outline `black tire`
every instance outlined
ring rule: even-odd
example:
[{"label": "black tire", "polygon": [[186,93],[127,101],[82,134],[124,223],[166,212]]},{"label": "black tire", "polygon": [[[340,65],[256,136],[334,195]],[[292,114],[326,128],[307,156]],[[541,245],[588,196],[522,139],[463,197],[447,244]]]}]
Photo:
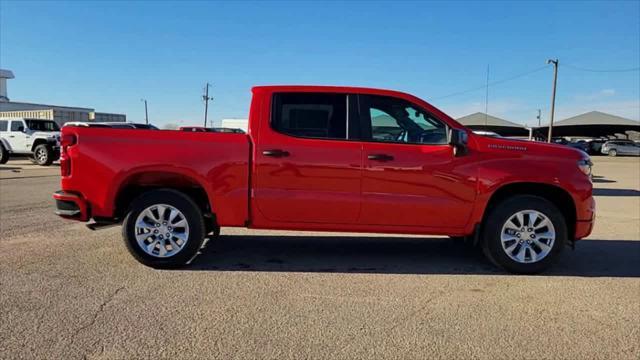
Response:
[{"label": "black tire", "polygon": [[2,144],[0,144],[0,164],[6,164],[9,159],[9,154]]},{"label": "black tire", "polygon": [[614,157],[618,156],[617,155],[617,150],[613,149],[611,149],[608,151],[608,155]]},{"label": "black tire", "polygon": [[49,166],[54,160],[54,154],[53,150],[50,145],[45,144],[41,144],[36,146],[33,153],[33,156],[37,164],[41,166]]},{"label": "black tire", "polygon": [[[483,251],[486,257],[494,264],[511,272],[521,274],[535,274],[546,270],[556,260],[568,241],[567,227],[564,216],[554,204],[542,197],[527,195],[517,195],[502,201],[493,208],[486,218],[483,227]],[[540,212],[550,220],[555,230],[555,240],[548,254],[542,259],[536,262],[524,263],[513,260],[502,247],[501,236],[503,226],[513,215],[524,210],[534,210]]]},{"label": "black tire", "polygon": [[[198,252],[203,244],[205,233],[205,225],[203,215],[200,209],[193,200],[181,192],[169,189],[159,189],[145,193],[133,201],[125,218],[123,224],[122,233],[125,244],[128,250],[134,258],[144,265],[160,269],[176,268],[184,265],[192,259]],[[150,255],[140,247],[136,238],[136,220],[141,213],[150,206],[164,204],[172,206],[182,213],[189,226],[189,232],[186,243],[182,249],[174,255],[169,257],[159,257]]]}]

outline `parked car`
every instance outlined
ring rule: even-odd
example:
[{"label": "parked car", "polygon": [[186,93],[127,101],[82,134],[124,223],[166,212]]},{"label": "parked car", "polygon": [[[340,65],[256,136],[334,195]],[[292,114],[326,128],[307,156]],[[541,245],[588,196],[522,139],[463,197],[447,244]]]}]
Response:
[{"label": "parked car", "polygon": [[[590,177],[591,163],[587,154],[569,147],[479,136],[420,98],[396,91],[348,87],[296,86],[263,86],[253,88],[248,134],[211,132],[157,131],[66,126],[62,129],[61,190],[53,194],[59,216],[87,222],[92,229],[122,223],[124,243],[134,258],[148,266],[163,268],[182,266],[196,256],[206,236],[217,236],[220,226],[262,229],[430,234],[464,237],[481,246],[489,260],[515,273],[535,273],[548,268],[565,246],[591,234],[595,207]],[[384,119],[384,128],[395,126],[397,137],[381,141],[377,135],[381,113],[393,120]],[[113,146],[112,139],[118,139],[118,146]]]},{"label": "parked car", "polygon": [[611,156],[625,155],[640,156],[640,145],[630,140],[611,140],[603,144],[601,150],[602,153]]},{"label": "parked car", "polygon": [[500,135],[496,133],[491,131],[479,130],[473,130],[473,133],[478,135],[490,137],[501,137]]},{"label": "parked car", "polygon": [[588,142],[588,154],[593,155],[601,155],[602,153],[601,148],[602,150],[602,145],[608,140],[602,139],[594,139]]},{"label": "parked car", "polygon": [[158,128],[151,124],[136,123],[122,122],[68,122],[63,125],[66,126],[73,126],[92,127],[115,128],[143,129],[147,129],[158,130]]},{"label": "parked car", "polygon": [[588,143],[584,141],[573,142],[561,137],[559,138],[552,138],[552,143],[562,145],[568,146],[585,152],[586,153],[588,153]]},{"label": "parked car", "polygon": [[199,126],[185,126],[179,128],[180,131],[195,132],[213,132],[236,133],[244,133],[243,129],[228,128],[216,127],[212,128]]},{"label": "parked car", "polygon": [[37,165],[47,166],[58,159],[60,155],[60,130],[58,126],[54,121],[49,120],[22,118],[13,118],[11,119],[0,119],[0,164],[6,163],[10,157],[30,157]]}]

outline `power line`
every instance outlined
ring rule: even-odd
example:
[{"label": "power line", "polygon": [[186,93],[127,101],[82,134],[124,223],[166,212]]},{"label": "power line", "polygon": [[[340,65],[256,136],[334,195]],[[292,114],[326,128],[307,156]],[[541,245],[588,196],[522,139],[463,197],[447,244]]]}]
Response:
[{"label": "power line", "polygon": [[507,82],[513,80],[535,73],[548,68],[548,65],[546,65],[523,73],[522,73],[500,80],[488,83],[484,85],[453,93],[430,99],[433,100],[438,100],[459,95],[465,94],[471,92],[480,90],[485,89],[489,86],[493,86]]},{"label": "power line", "polygon": [[563,64],[563,66],[577,70],[591,72],[609,73],[620,72],[629,72],[640,71],[640,67],[623,69],[595,69],[585,68],[568,64]]}]

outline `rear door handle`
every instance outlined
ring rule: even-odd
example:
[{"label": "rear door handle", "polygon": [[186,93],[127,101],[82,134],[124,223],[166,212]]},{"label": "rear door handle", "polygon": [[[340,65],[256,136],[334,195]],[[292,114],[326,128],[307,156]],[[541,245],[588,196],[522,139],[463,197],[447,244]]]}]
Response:
[{"label": "rear door handle", "polygon": [[390,161],[394,159],[394,157],[390,155],[386,154],[370,154],[366,157],[370,160],[381,161]]},{"label": "rear door handle", "polygon": [[262,154],[266,156],[275,157],[279,158],[280,157],[285,157],[289,156],[289,152],[279,149],[268,149],[270,150],[266,150],[262,151]]}]

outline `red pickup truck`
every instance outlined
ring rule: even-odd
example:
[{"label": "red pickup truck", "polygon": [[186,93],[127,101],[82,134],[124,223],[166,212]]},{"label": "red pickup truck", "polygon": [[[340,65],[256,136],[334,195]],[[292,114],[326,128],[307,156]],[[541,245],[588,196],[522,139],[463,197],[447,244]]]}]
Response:
[{"label": "red pickup truck", "polygon": [[122,222],[124,242],[132,255],[141,263],[158,268],[177,267],[190,261],[201,247],[205,236],[215,236],[221,227],[242,227],[270,229],[447,235],[472,239],[493,263],[517,273],[537,273],[548,267],[564,247],[590,234],[594,221],[590,158],[582,151],[557,145],[476,135],[422,99],[396,91],[350,87],[298,86],[254,86],[247,134],[65,126],[62,131],[61,190],[53,194],[60,217],[92,222],[90,228]]}]

